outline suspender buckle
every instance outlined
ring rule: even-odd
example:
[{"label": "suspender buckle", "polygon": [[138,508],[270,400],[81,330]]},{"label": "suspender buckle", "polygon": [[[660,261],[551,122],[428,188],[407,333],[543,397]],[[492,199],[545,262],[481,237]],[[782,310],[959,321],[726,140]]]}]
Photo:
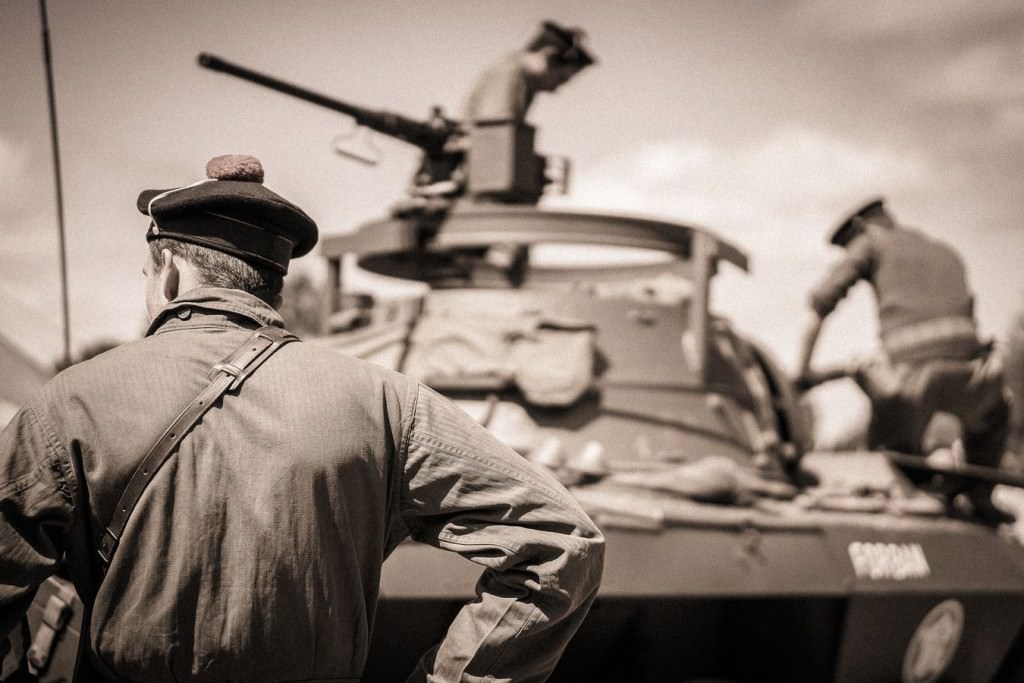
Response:
[{"label": "suspender buckle", "polygon": [[108,526],[105,530],[100,540],[97,552],[103,564],[104,569],[109,566],[110,560],[119,542],[119,538]]},{"label": "suspender buckle", "polygon": [[209,375],[209,379],[214,379],[218,373],[224,373],[236,378],[242,373],[242,369],[230,363],[225,362],[221,362],[214,365]]},{"label": "suspender buckle", "polygon": [[174,452],[183,437],[200,419],[210,407],[228,391],[236,390],[248,376],[283,345],[299,339],[281,328],[265,327],[255,332],[242,347],[223,361],[214,365],[210,373],[210,383],[175,419],[146,455],[128,483],[117,504],[117,512],[99,540],[97,552],[105,572],[116,549],[130,517],[147,485],[152,479],[151,474],[157,471]]}]

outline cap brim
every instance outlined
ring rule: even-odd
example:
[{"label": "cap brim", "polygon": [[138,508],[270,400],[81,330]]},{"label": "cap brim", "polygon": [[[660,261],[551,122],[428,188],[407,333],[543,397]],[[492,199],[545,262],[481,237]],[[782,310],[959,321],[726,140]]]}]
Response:
[{"label": "cap brim", "polygon": [[[310,252],[318,241],[318,230],[314,221],[298,207],[259,183],[229,180],[211,180],[203,183],[166,190],[151,189],[140,192],[137,199],[137,207],[140,212],[159,221],[185,214],[220,214],[253,224],[286,237],[294,244],[293,259]],[[150,215],[151,205],[157,216]]]},{"label": "cap brim", "polygon": [[832,232],[830,239],[831,244],[839,246],[843,246],[851,240],[856,232],[853,223],[854,219],[866,213],[882,206],[884,202],[884,198],[880,197],[874,197],[869,200],[858,204],[857,208],[846,213],[843,218],[835,227]]},{"label": "cap brim", "polygon": [[145,190],[140,193],[137,199],[137,209],[143,214],[149,216],[149,205],[152,199],[175,188],[169,188],[164,190],[156,189]]}]

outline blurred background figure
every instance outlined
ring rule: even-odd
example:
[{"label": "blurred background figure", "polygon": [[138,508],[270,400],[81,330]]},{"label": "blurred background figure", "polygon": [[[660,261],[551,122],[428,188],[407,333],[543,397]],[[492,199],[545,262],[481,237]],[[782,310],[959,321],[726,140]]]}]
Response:
[{"label": "blurred background figure", "polygon": [[470,126],[480,122],[520,122],[524,120],[536,94],[540,92],[554,92],[587,66],[593,64],[595,60],[584,46],[585,34],[581,29],[561,26],[551,21],[544,21],[540,31],[524,48],[507,54],[485,69],[472,88],[465,105],[464,122]]},{"label": "blurred background figure", "polygon": [[[1005,397],[1001,359],[992,352],[992,344],[979,341],[974,318],[974,301],[962,260],[953,248],[913,229],[898,225],[880,198],[874,198],[847,215],[834,230],[830,241],[847,252],[810,295],[811,316],[805,329],[799,364],[800,381],[805,387],[818,381],[811,369],[811,358],[823,323],[854,284],[862,280],[870,282],[876,297],[882,352],[861,363],[852,364],[838,373],[853,376],[872,402],[866,446],[925,456],[925,432],[935,414],[941,411],[955,416],[960,420],[964,453],[969,464],[998,467],[1002,461],[1009,427],[1009,406]],[[974,484],[965,491],[979,517],[994,523],[1012,521],[1011,517],[991,503],[991,484]]]},{"label": "blurred background figure", "polygon": [[1004,350],[1004,372],[1006,385],[1011,403],[1009,436],[1007,442],[1008,456],[1005,465],[1019,473],[1024,473],[1024,421],[1024,309],[1017,316],[1008,331],[1006,344]]},{"label": "blurred background figure", "polygon": [[[535,128],[526,122],[526,116],[537,92],[553,92],[595,60],[583,45],[585,34],[581,28],[561,26],[551,21],[543,21],[539,31],[524,48],[506,54],[488,67],[477,77],[466,99],[462,123],[448,130],[452,133],[439,149],[425,155],[414,177],[414,199],[407,208],[442,210],[448,205],[430,199],[458,197],[467,192],[475,200],[535,204],[550,180],[564,180],[567,168],[550,179],[546,159],[534,153]],[[453,123],[436,114],[434,125],[440,130]]]}]

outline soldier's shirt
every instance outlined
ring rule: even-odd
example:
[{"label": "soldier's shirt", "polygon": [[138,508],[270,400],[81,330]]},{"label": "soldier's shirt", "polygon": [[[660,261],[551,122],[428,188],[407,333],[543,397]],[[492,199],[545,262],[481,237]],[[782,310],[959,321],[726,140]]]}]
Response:
[{"label": "soldier's shirt", "polygon": [[[456,680],[465,675],[517,680],[543,677],[555,662],[594,598],[601,571],[604,540],[584,512],[554,478],[503,445],[450,401],[401,375],[308,342],[287,345],[250,377],[238,395],[226,395],[183,440],[179,450],[155,476],[131,518],[97,598],[92,622],[94,650],[120,675],[135,680],[356,680],[365,664],[383,559],[407,536],[465,556],[485,566],[480,598],[462,608],[440,648],[426,656],[414,679]],[[88,560],[92,547],[74,526],[76,491],[88,495],[91,533],[101,531],[136,466],[172,418],[206,385],[210,368],[238,347],[257,326],[282,323],[275,310],[237,290],[201,289],[187,293],[163,309],[144,338],[63,371],[13,419],[0,438],[0,639],[10,633],[35,589],[65,555],[73,568]]]}]

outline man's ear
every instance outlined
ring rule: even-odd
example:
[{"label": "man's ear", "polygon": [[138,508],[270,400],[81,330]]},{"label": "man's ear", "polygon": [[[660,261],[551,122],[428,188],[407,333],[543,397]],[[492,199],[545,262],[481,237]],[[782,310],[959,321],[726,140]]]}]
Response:
[{"label": "man's ear", "polygon": [[162,291],[163,295],[168,302],[174,299],[178,296],[180,284],[180,273],[172,253],[166,248],[161,251],[161,259],[162,265],[160,273]]}]

